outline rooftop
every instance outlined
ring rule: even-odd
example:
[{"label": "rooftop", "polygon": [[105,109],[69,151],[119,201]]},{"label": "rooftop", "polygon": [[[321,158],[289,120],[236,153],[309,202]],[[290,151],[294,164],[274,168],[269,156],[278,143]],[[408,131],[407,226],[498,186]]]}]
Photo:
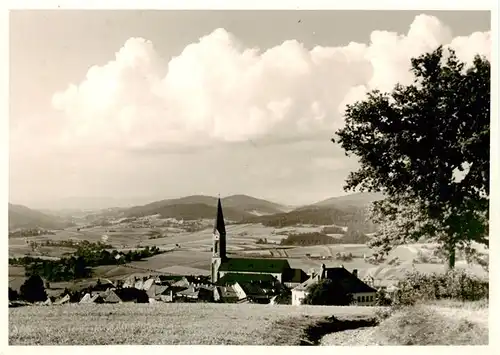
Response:
[{"label": "rooftop", "polygon": [[228,259],[222,263],[219,269],[221,271],[247,272],[264,273],[281,273],[286,270],[290,269],[290,265],[286,259],[268,259],[246,258],[232,258]]},{"label": "rooftop", "polygon": [[225,275],[218,280],[217,284],[222,285],[233,284],[237,282],[239,283],[254,282],[264,281],[265,282],[274,282],[278,280],[270,274],[246,274],[230,273]]}]

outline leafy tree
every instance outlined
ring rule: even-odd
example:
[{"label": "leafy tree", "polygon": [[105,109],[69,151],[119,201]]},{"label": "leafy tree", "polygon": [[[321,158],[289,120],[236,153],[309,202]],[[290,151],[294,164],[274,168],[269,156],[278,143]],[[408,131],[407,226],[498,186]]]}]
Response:
[{"label": "leafy tree", "polygon": [[375,297],[377,307],[378,306],[388,306],[392,305],[392,300],[384,289],[379,289],[381,290],[378,290]]},{"label": "leafy tree", "polygon": [[489,192],[490,96],[490,64],[487,59],[476,56],[470,68],[466,69],[465,64],[458,60],[453,50],[444,55],[441,47],[432,52],[411,60],[411,70],[415,77],[414,83],[407,86],[397,85],[390,94],[375,90],[369,93],[367,99],[348,106],[345,113],[345,127],[336,132],[339,138],[331,140],[340,144],[348,155],[359,157],[360,169],[349,174],[344,189],[384,193],[386,199],[374,203],[374,211],[393,233],[381,231],[375,236],[374,244],[385,251],[390,250],[393,245],[426,236],[434,237],[447,251],[449,268],[455,267],[455,248],[468,246],[472,240],[488,245]]},{"label": "leafy tree", "polygon": [[274,301],[278,304],[290,304],[292,303],[291,290],[287,288],[283,288],[279,293]]},{"label": "leafy tree", "polygon": [[47,295],[45,291],[44,283],[42,279],[39,275],[31,275],[20,288],[20,298],[29,302],[34,302],[43,301],[47,300]]},{"label": "leafy tree", "polygon": [[304,299],[303,303],[311,305],[337,305],[341,306],[348,305],[352,303],[353,299],[352,295],[346,293],[340,285],[332,280],[328,279],[324,279],[315,284],[311,285],[308,289],[308,293]]},{"label": "leafy tree", "polygon": [[8,289],[9,295],[9,301],[13,301],[18,300],[19,296],[17,291],[9,287]]}]

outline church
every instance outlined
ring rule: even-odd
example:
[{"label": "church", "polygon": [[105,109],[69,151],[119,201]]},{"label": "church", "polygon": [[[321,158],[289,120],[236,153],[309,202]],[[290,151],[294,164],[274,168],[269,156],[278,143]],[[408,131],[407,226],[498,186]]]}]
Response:
[{"label": "church", "polygon": [[284,285],[290,287],[294,287],[300,284],[306,280],[308,276],[303,270],[291,268],[287,259],[261,258],[228,258],[226,251],[226,231],[220,197],[218,200],[216,220],[214,225],[212,254],[211,271],[211,277],[212,283],[217,284],[236,280],[240,278],[247,280],[257,281],[275,280]]}]

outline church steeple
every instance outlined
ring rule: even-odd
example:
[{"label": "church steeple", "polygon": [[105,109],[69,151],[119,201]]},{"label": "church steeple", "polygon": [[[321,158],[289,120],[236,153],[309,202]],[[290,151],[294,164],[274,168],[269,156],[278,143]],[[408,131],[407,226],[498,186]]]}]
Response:
[{"label": "church steeple", "polygon": [[226,232],[224,219],[221,202],[219,197],[217,207],[217,212],[216,219],[214,225],[214,229],[213,233],[214,237],[213,250],[213,257],[219,257],[223,260],[226,256]]},{"label": "church steeple", "polygon": [[212,258],[212,282],[216,282],[218,279],[218,270],[223,261],[225,261],[226,257],[226,231],[221,202],[220,198],[218,199],[216,219],[214,225],[213,237]]}]

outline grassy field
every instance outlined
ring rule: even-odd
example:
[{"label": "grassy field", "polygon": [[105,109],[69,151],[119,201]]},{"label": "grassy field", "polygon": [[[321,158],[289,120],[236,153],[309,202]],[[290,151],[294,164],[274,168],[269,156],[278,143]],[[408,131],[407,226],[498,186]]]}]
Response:
[{"label": "grassy field", "polygon": [[488,345],[488,316],[489,312],[487,301],[475,302],[449,302],[445,301],[402,308],[383,321],[377,327],[362,328],[326,335],[321,341],[321,345],[360,345],[364,346],[377,345]]},{"label": "grassy field", "polygon": [[305,329],[326,317],[334,316],[338,319],[347,319],[374,318],[376,308],[370,307],[274,306],[269,305],[229,304],[188,304],[177,303],[169,304],[70,305],[46,307],[36,306],[9,309],[9,345],[100,345],[113,344],[136,345],[169,345],[174,344],[197,345],[201,344],[236,345],[299,345],[306,336]]}]

